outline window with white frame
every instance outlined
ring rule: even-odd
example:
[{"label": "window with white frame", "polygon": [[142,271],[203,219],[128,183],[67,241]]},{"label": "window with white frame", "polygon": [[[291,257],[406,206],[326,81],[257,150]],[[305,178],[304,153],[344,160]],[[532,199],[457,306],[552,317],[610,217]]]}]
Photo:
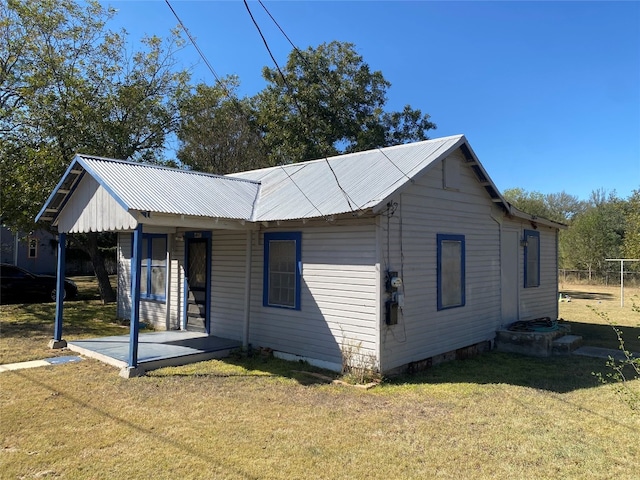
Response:
[{"label": "window with white frame", "polygon": [[451,308],[465,306],[465,237],[462,235],[444,234],[437,234],[437,309],[440,310]]},{"label": "window with white frame", "polygon": [[540,284],[540,236],[538,231],[530,230],[524,230],[524,270],[525,288],[534,287],[538,287]]},{"label": "window with white frame", "polygon": [[301,232],[296,232],[264,233],[264,276],[263,305],[268,306],[300,310],[301,260]]},{"label": "window with white frame", "polygon": [[140,288],[140,294],[141,298],[157,300],[166,300],[166,294],[167,251],[167,235],[163,234],[142,234],[142,241],[141,269]]}]

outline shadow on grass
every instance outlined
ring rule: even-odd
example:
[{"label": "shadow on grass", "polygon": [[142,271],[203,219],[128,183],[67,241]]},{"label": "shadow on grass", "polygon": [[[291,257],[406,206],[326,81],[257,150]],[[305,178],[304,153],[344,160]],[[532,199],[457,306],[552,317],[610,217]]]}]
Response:
[{"label": "shadow on grass", "polygon": [[125,413],[111,413],[102,402],[88,402],[78,396],[74,395],[52,381],[40,380],[33,375],[29,375],[22,371],[16,370],[9,373],[19,378],[24,382],[36,385],[42,390],[50,392],[50,395],[63,398],[80,412],[89,412],[108,422],[113,422],[131,431],[144,436],[151,442],[163,444],[168,449],[175,449],[179,451],[198,458],[212,465],[221,465],[227,470],[239,477],[251,480],[256,480],[260,478],[240,469],[229,462],[222,465],[220,459],[206,452],[194,449],[190,443],[171,436],[155,428],[145,427],[139,420],[127,418]]},{"label": "shadow on grass", "polygon": [[[283,360],[277,358],[256,353],[249,355],[234,353],[228,357],[212,361],[208,361],[176,367],[169,367],[147,372],[147,376],[160,377],[225,378],[237,377],[254,378],[270,377],[291,379],[304,386],[318,385],[330,383],[332,379],[339,378],[338,374],[312,366],[304,362],[295,362]],[[318,374],[326,378],[321,378]]]},{"label": "shadow on grass", "polygon": [[588,292],[576,290],[562,290],[559,292],[565,296],[567,295],[572,298],[578,299],[593,300],[611,300],[615,297],[613,294],[601,292]]},{"label": "shadow on grass", "polygon": [[601,385],[593,373],[607,373],[606,360],[575,356],[538,358],[493,351],[472,358],[444,363],[419,373],[389,378],[386,383],[397,385],[410,384],[472,383],[477,384],[505,384],[532,388],[559,393],[565,393],[581,389],[597,387]]},{"label": "shadow on grass", "polygon": [[[538,389],[558,393],[565,393],[581,389],[597,387],[601,385],[594,373],[608,374],[607,360],[575,356],[540,358],[497,352],[493,351],[472,358],[440,364],[422,372],[385,378],[383,385],[406,386],[426,384],[459,384],[464,383],[481,384],[505,384]],[[186,377],[277,377],[291,379],[302,385],[318,385],[331,383],[332,379],[340,378],[339,374],[321,369],[302,362],[292,362],[270,357],[232,355],[233,356],[211,362],[203,362],[197,365],[167,368],[149,372],[149,376]],[[318,373],[325,378],[313,376]]]},{"label": "shadow on grass", "polygon": [[[609,325],[577,322],[573,321],[563,321],[571,327],[571,334],[581,336],[585,345],[603,348],[614,349],[619,349],[619,343],[614,329]],[[640,352],[640,327],[632,327],[616,326],[622,333],[626,349],[633,352]]]}]

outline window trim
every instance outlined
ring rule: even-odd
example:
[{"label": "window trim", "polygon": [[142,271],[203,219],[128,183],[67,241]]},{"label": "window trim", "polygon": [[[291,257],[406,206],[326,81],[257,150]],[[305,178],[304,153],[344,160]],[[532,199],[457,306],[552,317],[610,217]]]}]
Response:
[{"label": "window trim", "polygon": [[[540,287],[540,232],[538,231],[525,229],[523,234],[525,243],[524,250],[524,288]],[[537,240],[537,249],[536,253],[537,259],[536,263],[537,277],[537,282],[530,282],[528,274],[529,274],[528,264],[529,257],[529,250],[531,247],[529,244],[529,238],[534,236]]]},{"label": "window trim", "polygon": [[[301,310],[301,280],[302,274],[301,251],[301,244],[302,232],[271,232],[269,233],[264,233],[264,248],[263,271],[263,307],[279,308],[291,310]],[[269,303],[269,265],[270,241],[283,241],[295,241],[296,268],[294,302],[294,306],[278,305]]]},{"label": "window trim", "polygon": [[[146,263],[147,271],[146,278],[141,278],[141,285],[144,280],[146,287],[145,293],[140,292],[140,299],[157,301],[162,302],[166,302],[167,292],[167,260],[168,236],[167,234],[143,233],[141,239],[142,242],[146,242],[146,250],[147,254],[146,258],[140,258],[141,265],[144,260]],[[153,294],[149,293],[151,289],[151,274],[152,268],[151,268],[153,252],[152,251],[152,243],[154,238],[164,238],[165,242],[165,248],[164,252],[165,256],[165,277],[164,294],[162,295]],[[132,249],[133,247],[133,241],[132,243]]]},{"label": "window trim", "polygon": [[[466,257],[465,236],[457,234],[437,234],[437,311],[463,307],[466,303],[466,287],[465,283]],[[443,305],[442,298],[442,241],[456,241],[461,243],[461,266],[460,270],[461,302],[460,304],[452,305]]]}]

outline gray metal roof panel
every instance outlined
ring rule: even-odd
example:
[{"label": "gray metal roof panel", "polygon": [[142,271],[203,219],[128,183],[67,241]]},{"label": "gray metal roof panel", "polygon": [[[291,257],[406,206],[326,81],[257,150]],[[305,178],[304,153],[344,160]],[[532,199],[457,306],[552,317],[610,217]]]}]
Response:
[{"label": "gray metal roof panel", "polygon": [[399,188],[408,183],[427,167],[444,156],[465,138],[461,135],[338,156],[319,160],[233,174],[228,177],[259,180],[262,184],[255,220],[261,221],[284,220],[328,216],[364,210],[377,206]]},{"label": "gray metal roof panel", "polygon": [[[447,137],[344,155],[323,159],[221,176],[78,154],[38,216],[51,221],[51,211],[58,211],[71,194],[61,186],[69,182],[80,166],[95,178],[126,210],[254,221],[274,221],[324,217],[381,208],[387,200],[456,149],[462,147],[469,163],[484,172],[480,164],[463,135]],[[510,207],[495,189],[498,201],[509,211]]]},{"label": "gray metal roof panel", "polygon": [[96,180],[124,203],[128,210],[147,211],[161,213],[248,220],[251,218],[255,202],[259,189],[259,182],[236,180],[225,177],[200,173],[186,170],[173,169],[140,163],[125,162],[83,155],[79,155],[81,164]]}]

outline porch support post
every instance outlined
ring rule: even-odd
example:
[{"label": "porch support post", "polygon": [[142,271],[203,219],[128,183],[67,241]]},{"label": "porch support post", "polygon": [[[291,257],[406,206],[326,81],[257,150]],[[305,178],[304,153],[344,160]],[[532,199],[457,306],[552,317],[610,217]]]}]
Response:
[{"label": "porch support post", "polygon": [[54,329],[54,337],[49,343],[49,347],[52,349],[59,349],[67,346],[67,342],[62,338],[63,307],[65,288],[65,264],[66,242],[66,233],[59,233],[57,253],[57,268],[56,291],[56,309]]},{"label": "porch support post", "polygon": [[120,374],[123,376],[134,376],[140,374],[137,372],[138,362],[139,319],[140,309],[140,288],[142,245],[142,224],[138,224],[133,234],[133,250],[131,272],[131,302],[130,325],[130,332],[128,370],[129,375]]},{"label": "porch support post", "polygon": [[249,347],[249,335],[250,317],[251,295],[251,275],[252,253],[253,234],[252,230],[247,230],[246,235],[246,248],[245,271],[245,297],[244,312],[243,335],[243,350],[247,351]]}]

